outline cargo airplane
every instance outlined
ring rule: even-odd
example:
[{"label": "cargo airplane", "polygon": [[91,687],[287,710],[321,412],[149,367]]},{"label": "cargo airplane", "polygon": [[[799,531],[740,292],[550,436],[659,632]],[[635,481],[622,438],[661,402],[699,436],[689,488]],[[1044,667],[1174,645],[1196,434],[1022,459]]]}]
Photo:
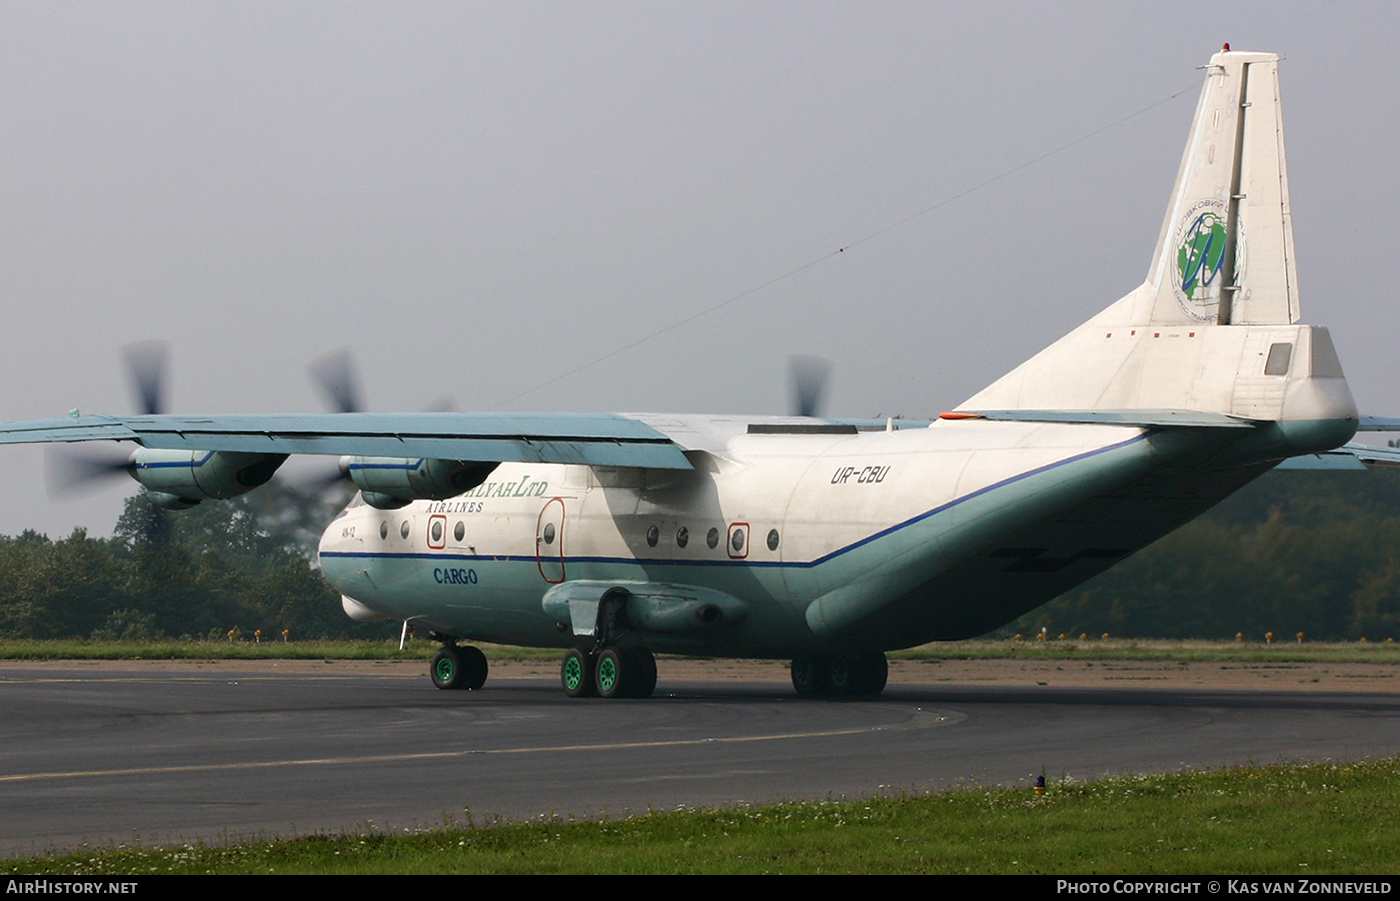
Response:
[{"label": "cargo airplane", "polygon": [[792,683],[803,694],[878,694],[887,682],[886,652],[927,642],[976,636],[1014,619],[1119,562],[1290,458],[1388,460],[1385,450],[1348,444],[1359,427],[1397,428],[1400,422],[1359,418],[1328,329],[1301,323],[1275,54],[1228,50],[1214,54],[1145,283],[991,385],[932,422],[835,420],[809,416],[543,414],[89,415],[0,425],[0,443],[118,440],[138,444],[125,466],[158,505],[176,508],[241,494],[267,481],[290,454],[334,455],[359,492],[326,530],[318,548],[321,569],[356,620],[391,619],[426,630],[443,645],[430,667],[439,689],[481,688],[488,662],[471,640],[561,649],[563,689],[571,696],[646,697],[656,685],[655,652],[791,660]]}]

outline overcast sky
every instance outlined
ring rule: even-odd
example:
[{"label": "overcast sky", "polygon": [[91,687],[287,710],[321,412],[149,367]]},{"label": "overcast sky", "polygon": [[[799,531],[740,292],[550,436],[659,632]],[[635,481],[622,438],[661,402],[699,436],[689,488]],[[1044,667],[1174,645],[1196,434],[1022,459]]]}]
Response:
[{"label": "overcast sky", "polygon": [[[339,345],[354,348],[371,410],[420,409],[449,394],[461,409],[783,412],[788,356],[815,353],[836,363],[828,414],[928,416],[952,407],[1144,279],[1208,58],[1221,45],[1284,53],[1281,77],[1304,321],[1329,325],[1362,411],[1400,415],[1400,387],[1390,367],[1400,311],[1395,295],[1400,87],[1394,56],[1400,6],[1390,3],[922,3],[882,2],[590,3],[2,2],[0,28],[0,284],[8,326],[0,334],[0,419],[133,410],[119,349],[142,338],[170,341],[172,412],[321,412],[326,405],[306,375],[310,360]],[[0,534],[34,527],[60,538],[78,524],[108,535],[129,487],[122,482],[85,500],[49,502],[37,448],[4,448]],[[691,322],[690,316],[748,292],[746,297]]]}]

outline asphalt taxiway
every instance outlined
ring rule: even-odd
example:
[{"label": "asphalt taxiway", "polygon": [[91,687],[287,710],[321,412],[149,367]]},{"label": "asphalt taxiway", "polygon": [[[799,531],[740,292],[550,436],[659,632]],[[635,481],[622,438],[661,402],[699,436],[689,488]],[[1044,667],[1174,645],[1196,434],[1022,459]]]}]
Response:
[{"label": "asphalt taxiway", "polygon": [[656,810],[939,790],[969,784],[1029,785],[1036,775],[1090,779],[1113,773],[1167,772],[1244,763],[1379,757],[1400,753],[1400,693],[895,683],[877,700],[812,702],[778,681],[674,681],[664,675],[653,700],[568,700],[551,677],[497,679],[476,693],[435,691],[417,667],[325,673],[280,671],[274,664],[238,668],[203,666],[4,665],[0,674],[0,856],[121,843],[213,842],[258,835],[292,836],[343,830],[400,831],[443,824],[552,817],[616,817]]}]

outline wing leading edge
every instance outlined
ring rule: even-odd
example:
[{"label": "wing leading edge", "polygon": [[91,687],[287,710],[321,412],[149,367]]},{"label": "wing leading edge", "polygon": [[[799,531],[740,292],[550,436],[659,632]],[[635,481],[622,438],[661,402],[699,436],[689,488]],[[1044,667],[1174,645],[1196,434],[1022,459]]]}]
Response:
[{"label": "wing leading edge", "polygon": [[274,454],[356,455],[386,457],[419,457],[490,462],[534,462],[677,469],[691,469],[681,447],[659,431],[638,420],[613,414],[534,414],[436,413],[392,414],[348,413],[304,415],[166,415],[115,417],[94,415],[0,423],[0,444],[80,442],[102,440],[130,441],[154,449]]}]

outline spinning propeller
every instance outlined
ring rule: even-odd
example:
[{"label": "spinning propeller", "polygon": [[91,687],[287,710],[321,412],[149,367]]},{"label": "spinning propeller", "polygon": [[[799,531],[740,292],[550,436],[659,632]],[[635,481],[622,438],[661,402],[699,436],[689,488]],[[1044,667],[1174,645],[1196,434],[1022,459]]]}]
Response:
[{"label": "spinning propeller", "polygon": [[[133,469],[132,452],[112,447],[82,449],[51,445],[46,448],[46,487],[51,498],[59,498],[89,491],[98,483],[111,481],[115,477],[130,475]],[[164,389],[166,365],[169,355],[168,346],[164,341],[150,340],[126,345],[123,349],[128,378],[137,408],[144,415],[158,415],[164,411]]]},{"label": "spinning propeller", "polygon": [[813,356],[797,355],[789,358],[790,383],[792,391],[792,415],[811,417],[820,416],[825,402],[832,366],[829,360]]}]

